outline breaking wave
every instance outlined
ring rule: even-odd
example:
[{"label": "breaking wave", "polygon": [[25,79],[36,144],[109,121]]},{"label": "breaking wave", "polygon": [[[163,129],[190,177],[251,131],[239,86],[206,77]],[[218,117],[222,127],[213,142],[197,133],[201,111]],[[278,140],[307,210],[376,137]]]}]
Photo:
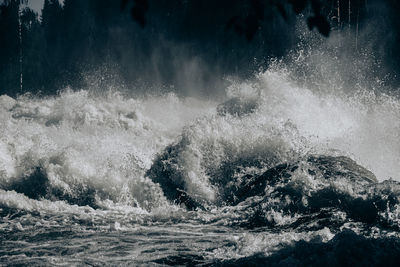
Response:
[{"label": "breaking wave", "polygon": [[1,96],[2,122],[0,149],[1,153],[0,187],[4,190],[13,190],[34,199],[63,200],[71,204],[86,205],[99,208],[102,200],[109,200],[150,210],[165,203],[165,196],[173,201],[183,192],[196,202],[221,206],[226,205],[228,196],[245,176],[258,175],[281,163],[295,161],[308,155],[315,154],[349,157],[373,172],[379,181],[398,179],[400,154],[399,131],[400,104],[396,98],[376,93],[336,91],[322,94],[298,85],[289,71],[277,63],[268,70],[257,75],[253,80],[239,83],[233,83],[227,90],[228,99],[221,103],[191,99],[181,99],[173,94],[136,99],[111,92],[101,96],[85,91],[74,92],[67,90],[54,97],[42,98],[26,95],[13,99],[7,96]]},{"label": "breaking wave", "polygon": [[[317,244],[323,243],[324,247],[338,251],[342,243],[349,239],[359,241],[369,247],[381,246],[382,240],[369,240],[378,233],[398,233],[400,221],[400,100],[377,90],[366,89],[361,86],[349,89],[345,82],[340,83],[329,75],[320,83],[308,84],[299,74],[299,69],[282,62],[272,62],[268,70],[262,71],[250,80],[232,83],[226,90],[227,98],[221,102],[179,97],[173,94],[135,98],[112,92],[97,94],[85,90],[77,91],[65,90],[55,96],[43,98],[26,94],[15,99],[4,95],[0,97],[0,209],[3,219],[1,226],[2,231],[23,231],[39,225],[63,224],[67,221],[87,226],[115,230],[163,222],[188,223],[226,227],[280,229],[277,237],[270,231],[273,241],[265,239],[259,240],[252,233],[230,240],[236,245],[213,250],[212,255],[226,265],[245,263],[235,260],[241,257],[247,262],[267,260],[278,263],[306,262],[304,257],[293,255],[292,249],[304,250],[304,240],[312,243],[310,253],[320,253]],[[167,258],[154,260],[158,263],[185,263],[185,258]],[[289,230],[285,248],[278,240]],[[335,235],[348,228],[357,233]],[[47,221],[42,214],[51,214],[57,218]],[[308,233],[313,233],[316,239],[311,240]],[[393,247],[399,247],[394,239]],[[325,253],[326,260],[332,257]],[[304,56],[304,51],[296,55]]]}]

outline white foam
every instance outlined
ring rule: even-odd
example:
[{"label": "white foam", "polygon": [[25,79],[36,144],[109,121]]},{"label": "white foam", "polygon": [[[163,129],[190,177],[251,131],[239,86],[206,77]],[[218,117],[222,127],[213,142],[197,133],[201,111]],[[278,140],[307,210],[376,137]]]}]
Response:
[{"label": "white foam", "polygon": [[19,97],[15,106],[2,117],[2,136],[0,142],[0,184],[9,185],[31,172],[34,167],[40,166],[48,176],[50,185],[73,196],[75,188],[90,187],[103,194],[104,198],[136,205],[152,206],[161,201],[162,193],[160,188],[144,176],[144,172],[151,166],[154,155],[162,149],[179,134],[183,125],[194,118],[213,109],[213,104],[192,99],[179,99],[173,94],[145,99],[125,98],[115,92],[106,96],[98,97],[91,95],[86,91],[71,92],[67,90],[58,96],[40,99],[28,96]]},{"label": "white foam", "polygon": [[[39,98],[26,95],[15,100],[6,96],[1,96],[0,133],[0,185],[4,188],[31,172],[34,167],[41,167],[47,175],[51,186],[72,195],[77,188],[94,188],[101,200],[109,200],[123,204],[153,208],[165,202],[161,188],[144,175],[150,169],[157,153],[162,153],[168,145],[173,144],[175,168],[180,176],[171,179],[183,179],[185,189],[192,197],[211,202],[218,201],[219,190],[216,185],[226,186],[226,170],[234,170],[234,176],[243,169],[259,164],[262,169],[307,153],[335,153],[349,156],[375,173],[380,181],[391,178],[400,180],[400,100],[372,90],[374,80],[367,89],[359,83],[356,89],[347,90],[346,85],[340,78],[340,72],[329,59],[326,66],[323,61],[328,55],[308,55],[301,49],[294,63],[309,70],[314,68],[317,76],[323,72],[327,80],[309,82],[288,64],[276,62],[266,71],[260,73],[252,79],[232,84],[227,90],[228,98],[236,98],[228,109],[234,109],[244,103],[250,108],[237,112],[217,113],[217,103],[187,98],[183,100],[173,94],[140,98],[127,98],[114,91],[99,97],[84,90],[73,92],[68,89],[53,97]],[[318,62],[307,62],[307,56]],[[331,76],[326,72],[333,67]]]}]

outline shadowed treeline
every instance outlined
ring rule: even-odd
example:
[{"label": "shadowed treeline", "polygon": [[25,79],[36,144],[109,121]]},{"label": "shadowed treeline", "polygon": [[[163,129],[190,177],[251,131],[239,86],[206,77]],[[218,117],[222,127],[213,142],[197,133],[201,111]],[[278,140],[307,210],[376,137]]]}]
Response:
[{"label": "shadowed treeline", "polygon": [[[62,5],[56,0],[46,0],[40,17],[19,0],[2,0],[0,6],[0,93],[12,96],[26,92],[53,94],[59,89],[68,86],[75,88],[86,86],[88,82],[87,76],[94,76],[96,80],[106,80],[109,73],[118,77],[118,82],[130,88],[142,88],[142,93],[150,88],[159,88],[163,87],[181,94],[208,94],[215,91],[223,81],[222,77],[233,75],[240,77],[246,77],[258,69],[267,65],[270,58],[284,56],[297,41],[295,34],[295,19],[297,14],[302,12],[306,14],[307,23],[310,29],[315,28],[323,35],[328,36],[330,30],[345,29],[348,24],[353,31],[362,29],[367,13],[374,13],[368,7],[365,0],[350,1],[352,5],[348,7],[347,1],[320,1],[314,0],[302,1],[244,0],[226,1],[145,0],[125,1],[97,0],[65,0]],[[392,48],[387,54],[388,62],[398,68],[399,49]],[[400,24],[397,15],[378,14],[387,24],[395,26]],[[388,7],[398,8],[398,2],[391,0],[386,0]],[[391,43],[399,41],[398,30],[393,33]],[[341,21],[337,17],[338,4],[341,11]]]}]

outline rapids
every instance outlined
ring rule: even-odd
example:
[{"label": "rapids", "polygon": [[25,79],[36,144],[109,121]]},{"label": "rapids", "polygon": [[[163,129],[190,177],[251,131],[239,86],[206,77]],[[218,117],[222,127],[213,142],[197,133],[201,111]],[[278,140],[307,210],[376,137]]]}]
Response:
[{"label": "rapids", "polygon": [[[54,96],[42,97],[26,94],[13,99],[5,95],[0,96],[0,261],[5,264],[69,265],[136,264],[168,264],[231,265],[269,262],[273,265],[312,264],[333,261],[342,264],[344,247],[353,254],[366,256],[364,263],[372,259],[378,264],[384,260],[392,264],[400,259],[399,229],[400,219],[400,100],[379,90],[381,83],[372,81],[369,89],[360,83],[351,88],[335,73],[328,77],[318,55],[301,49],[292,55],[291,64],[280,61],[272,62],[270,67],[246,81],[232,81],[226,92],[227,98],[221,101],[179,97],[173,93],[140,97],[125,95],[115,90],[100,93],[90,89],[75,91],[65,89]],[[308,82],[299,73],[299,65],[314,71],[313,82]],[[315,79],[319,75],[326,75],[324,80]],[[321,64],[311,64],[316,60]]]}]

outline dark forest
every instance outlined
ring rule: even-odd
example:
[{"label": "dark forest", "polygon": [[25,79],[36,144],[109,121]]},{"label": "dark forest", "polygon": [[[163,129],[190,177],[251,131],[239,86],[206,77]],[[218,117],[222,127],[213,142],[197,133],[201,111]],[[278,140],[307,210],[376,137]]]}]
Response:
[{"label": "dark forest", "polygon": [[[271,58],[281,58],[298,42],[295,32],[296,14],[304,13],[310,27],[317,13],[330,25],[322,35],[337,31],[350,31],[353,40],[371,18],[380,26],[376,36],[386,36],[383,40],[385,51],[380,57],[395,78],[390,81],[397,85],[400,79],[396,75],[400,67],[400,20],[398,16],[399,2],[394,0],[376,1],[357,0],[349,1],[321,1],[316,8],[314,1],[245,1],[163,0],[155,1],[65,0],[62,4],[57,0],[45,0],[41,16],[26,6],[26,1],[16,0],[3,0],[0,7],[0,92],[13,96],[29,92],[36,94],[53,94],[66,87],[81,88],[87,85],[89,76],[101,73],[102,79],[108,81],[114,79],[127,88],[136,88],[137,93],[152,90],[173,90],[180,94],[193,94],[184,89],[189,81],[197,94],[209,94],[215,91],[223,77],[231,75],[246,78],[255,71],[267,67]],[[354,40],[348,48],[356,54],[366,45],[363,40]],[[384,3],[385,9],[379,8]]]}]

